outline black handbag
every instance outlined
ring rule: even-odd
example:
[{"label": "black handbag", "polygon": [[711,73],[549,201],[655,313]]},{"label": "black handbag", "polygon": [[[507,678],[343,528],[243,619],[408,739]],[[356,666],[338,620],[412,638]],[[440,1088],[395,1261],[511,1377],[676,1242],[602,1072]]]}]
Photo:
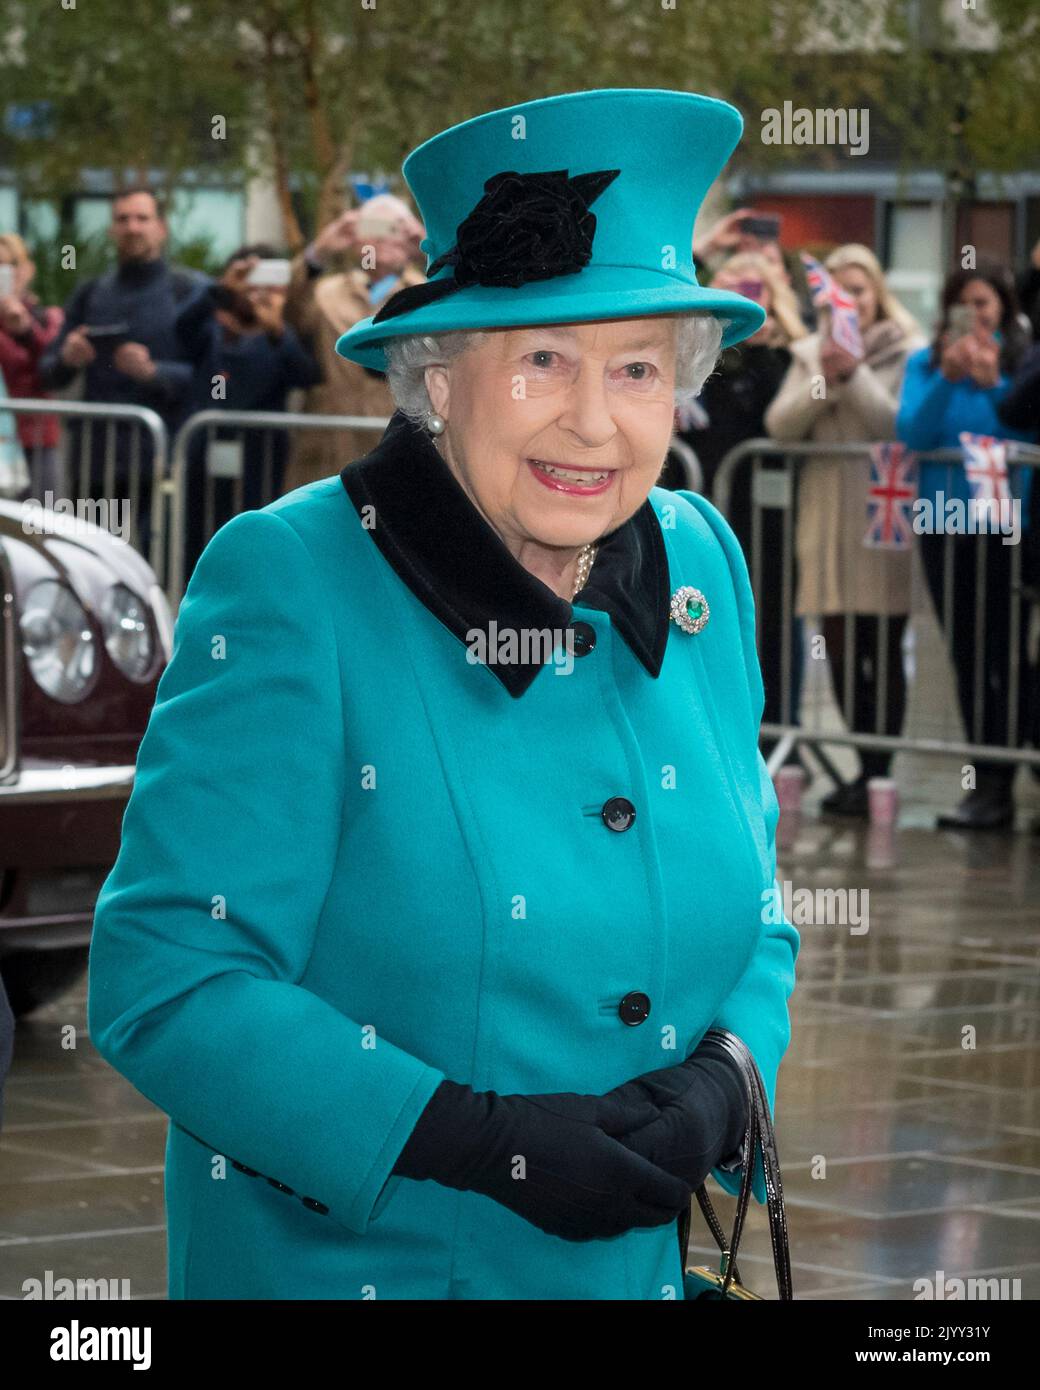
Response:
[{"label": "black handbag", "polygon": [[731,1031],[712,1028],[704,1036],[724,1046],[740,1067],[745,1081],[749,1120],[746,1133],[745,1156],[732,1235],[728,1242],[703,1184],[694,1193],[721,1254],[719,1272],[705,1266],[687,1267],[692,1209],[688,1208],[679,1218],[679,1244],[684,1274],[684,1299],[763,1300],[761,1296],[744,1287],[735,1261],[750,1198],[757,1157],[761,1153],[776,1278],[781,1302],[793,1300],[788,1235],[776,1141],[765,1088],[758,1067],[747,1045]]}]

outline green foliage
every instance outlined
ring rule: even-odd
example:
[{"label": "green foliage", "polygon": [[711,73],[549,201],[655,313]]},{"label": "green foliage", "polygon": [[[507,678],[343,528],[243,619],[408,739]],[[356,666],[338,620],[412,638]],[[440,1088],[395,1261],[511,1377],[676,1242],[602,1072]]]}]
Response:
[{"label": "green foliage", "polygon": [[[872,130],[886,130],[886,144],[903,163],[1005,169],[1034,160],[1040,86],[1040,40],[1036,0],[978,0],[978,10],[944,7],[936,0],[739,0],[420,0],[251,0],[247,8],[219,0],[79,0],[68,10],[57,0],[0,0],[0,89],[7,104],[51,103],[48,133],[0,128],[0,163],[14,170],[24,195],[50,195],[79,187],[83,169],[100,170],[120,179],[161,172],[168,190],[190,169],[242,180],[255,172],[273,173],[284,198],[310,226],[321,198],[344,188],[349,169],[397,174],[406,151],[447,125],[504,105],[558,92],[605,86],[647,86],[709,92],[742,108],[748,126],[734,164],[765,166],[845,157],[800,147],[764,146],[759,138],[762,109],[775,106],[870,107]],[[953,129],[963,106],[963,130]]]},{"label": "green foliage", "polygon": [[[104,233],[76,237],[75,242],[60,233],[54,237],[29,239],[28,248],[37,268],[31,288],[43,304],[64,304],[77,284],[108,269],[113,263],[111,242]],[[68,246],[75,244],[76,263],[74,268],[63,268],[63,257]]]}]

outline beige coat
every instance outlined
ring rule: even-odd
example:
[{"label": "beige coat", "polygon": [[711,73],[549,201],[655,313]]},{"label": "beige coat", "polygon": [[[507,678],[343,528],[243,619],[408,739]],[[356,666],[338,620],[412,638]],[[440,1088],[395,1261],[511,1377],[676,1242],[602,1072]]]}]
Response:
[{"label": "beige coat", "polygon": [[[795,609],[799,616],[848,613],[901,615],[910,610],[911,552],[876,549],[864,546],[870,473],[869,456],[817,455],[798,464],[798,501],[795,543],[799,572]],[[820,363],[821,334],[817,333],[789,345],[793,359],[779,391],[765,413],[765,426],[772,439],[784,442],[882,442],[892,440],[906,358],[925,343],[919,335],[905,333],[892,320],[883,320],[865,333],[866,357],[847,382],[827,385],[825,399],[819,399],[822,371]]]},{"label": "beige coat", "polygon": [[[370,300],[368,274],[360,268],[311,278],[302,254],[294,260],[285,316],[297,331],[308,337],[325,379],[306,393],[304,410],[313,414],[344,414],[388,418],[396,407],[384,379],[335,353],[335,344],[340,335],[379,307]],[[285,492],[340,471],[344,465],[369,452],[381,438],[382,430],[331,430],[301,429],[293,432],[293,445],[286,469],[284,488]],[[404,286],[424,283],[425,276],[408,266],[385,297]]]}]

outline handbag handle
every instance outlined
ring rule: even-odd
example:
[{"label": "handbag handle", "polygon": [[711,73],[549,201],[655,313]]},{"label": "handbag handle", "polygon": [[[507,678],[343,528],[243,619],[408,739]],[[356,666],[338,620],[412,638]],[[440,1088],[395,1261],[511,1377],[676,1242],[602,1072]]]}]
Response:
[{"label": "handbag handle", "polygon": [[[732,1282],[743,1283],[736,1265],[737,1252],[751,1195],[752,1184],[758,1153],[762,1157],[772,1249],[779,1296],[783,1302],[793,1298],[791,1277],[788,1232],[775,1134],[764,1084],[753,1056],[744,1041],[728,1030],[712,1028],[704,1036],[722,1045],[739,1066],[744,1079],[748,1113],[746,1157],[737,1202],[733,1231],[728,1243],[703,1183],[696,1191],[695,1196],[725,1261],[721,1296],[725,1297]],[[686,1269],[692,1211],[688,1209],[679,1216],[679,1239],[683,1271]]]}]

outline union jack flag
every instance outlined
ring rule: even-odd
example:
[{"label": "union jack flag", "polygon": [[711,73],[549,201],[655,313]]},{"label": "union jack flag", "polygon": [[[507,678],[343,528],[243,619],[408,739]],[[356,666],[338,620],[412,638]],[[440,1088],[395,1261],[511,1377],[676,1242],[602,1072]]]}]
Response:
[{"label": "union jack flag", "polygon": [[871,475],[867,503],[868,526],[862,542],[866,547],[897,550],[905,550],[911,548],[913,537],[911,510],[917,495],[915,457],[900,442],[873,444],[870,449]]},{"label": "union jack flag", "polygon": [[856,358],[863,358],[864,352],[855,302],[841,288],[821,263],[802,252],[802,259],[806,269],[806,278],[813,304],[816,309],[827,308],[831,318],[830,335],[835,343]]},{"label": "union jack flag", "polygon": [[805,267],[806,277],[813,305],[817,307],[826,302],[832,282],[831,277],[822,264],[806,253],[802,253],[801,257]]},{"label": "union jack flag", "polygon": [[973,498],[989,500],[1010,500],[1011,496],[1007,466],[1009,447],[1008,442],[993,437],[961,432],[959,438],[962,448],[965,475]]}]

